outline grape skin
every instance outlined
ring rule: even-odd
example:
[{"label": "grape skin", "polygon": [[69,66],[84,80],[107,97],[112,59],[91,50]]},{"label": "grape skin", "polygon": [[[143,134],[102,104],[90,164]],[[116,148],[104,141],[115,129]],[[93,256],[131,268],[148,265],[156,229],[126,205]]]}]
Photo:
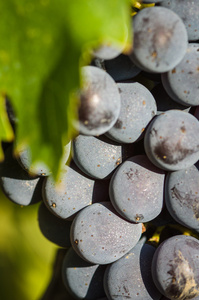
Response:
[{"label": "grape skin", "polygon": [[163,195],[164,179],[165,175],[163,171],[152,164],[146,155],[139,155],[131,158],[125,161],[115,172],[111,179],[109,191],[111,201],[113,205],[119,214],[126,219],[133,222],[147,222],[153,219],[159,215],[162,209],[163,203]]},{"label": "grape skin", "polygon": [[132,248],[136,245],[141,236],[142,228],[141,223],[137,224],[129,222],[119,217],[117,213],[112,206],[110,202],[102,202],[93,204],[85,208],[78,213],[73,221],[71,228],[71,245],[80,257],[89,262],[96,264],[108,264],[118,259],[127,253]]},{"label": "grape skin", "polygon": [[199,231],[199,175],[199,171],[197,167],[193,165],[190,168],[174,172],[168,173],[167,178],[166,176],[165,197],[166,205],[168,210],[172,216],[176,221],[184,226],[194,229]]},{"label": "grape skin", "polygon": [[161,6],[170,9],[179,15],[179,16],[183,21],[185,25],[188,35],[189,42],[190,41],[195,41],[199,39],[199,1],[197,0],[188,1],[186,0],[178,0],[172,1],[164,0],[166,1],[162,1]]},{"label": "grape skin", "polygon": [[199,276],[198,272],[199,266],[199,242],[196,238],[189,236],[182,235],[178,235],[167,239],[158,247],[153,257],[152,264],[152,276],[155,284],[159,290],[162,294],[170,299],[178,299],[180,300],[191,299],[199,295]]},{"label": "grape skin", "polygon": [[18,177],[19,173],[15,173],[14,178],[12,172],[12,178],[4,176],[1,177],[0,182],[3,191],[8,198],[13,202],[17,204],[22,206],[26,206],[34,204],[38,202],[42,201],[42,194],[41,192],[43,181],[41,178],[35,178],[27,177],[29,176],[24,174],[21,171],[21,175],[23,175],[23,179]]},{"label": "grape skin", "polygon": [[147,72],[154,72],[161,73],[166,72],[175,67],[183,58],[186,52],[188,40],[186,29],[180,17],[169,9],[162,7],[152,7],[148,8],[145,8],[138,12],[133,19],[133,33],[134,31],[133,39],[134,41],[133,50],[130,56],[132,60],[138,67]]},{"label": "grape skin", "polygon": [[5,154],[5,159],[0,165],[0,184],[5,195],[13,202],[19,205],[25,206],[34,204],[38,202],[42,201],[42,193],[41,191],[43,182],[43,178],[30,176],[21,166],[13,155],[13,150],[12,145],[6,149]]},{"label": "grape skin", "polygon": [[103,278],[106,266],[101,266],[96,264],[92,264],[88,262],[79,257],[72,247],[67,251],[67,252],[64,258],[62,269],[62,276],[64,284],[72,296],[76,299],[82,299],[95,300],[98,298],[105,296],[103,285]]},{"label": "grape skin", "polygon": [[128,83],[117,83],[118,88],[120,92],[121,98],[121,108],[119,116],[117,121],[115,124],[106,134],[109,138],[121,143],[132,143],[138,140],[143,136],[143,132],[150,121],[156,115],[157,109],[156,103],[154,98],[150,92],[147,88],[141,84],[137,82],[130,82]]},{"label": "grape skin", "polygon": [[198,161],[199,157],[199,123],[197,119],[192,115],[186,112],[178,110],[170,110],[155,117],[150,124],[147,129],[145,133],[144,142],[145,150],[148,157],[152,162],[154,164],[160,168],[170,171],[175,171],[187,168],[194,164]]},{"label": "grape skin", "polygon": [[197,43],[190,44],[188,46],[185,56],[177,66],[169,71],[161,75],[162,82],[165,89],[172,99],[177,102],[183,105],[188,106],[195,106],[199,105],[199,44]]},{"label": "grape skin", "polygon": [[110,75],[103,70],[93,66],[86,66],[81,68],[82,80],[82,87],[79,93],[80,104],[79,111],[79,122],[75,123],[74,124],[76,128],[81,134],[97,136],[103,134],[111,128],[115,123],[118,117],[120,110],[121,105],[120,100],[120,95],[117,87],[115,82]]},{"label": "grape skin", "polygon": [[108,266],[105,272],[104,281],[104,288],[107,296],[109,300],[113,300],[116,299],[121,300],[125,298],[132,299],[143,300],[160,300],[161,295],[153,282],[151,275],[151,264],[154,253],[156,249],[153,246],[146,244],[143,245],[139,243],[125,255],[121,258]]},{"label": "grape skin", "polygon": [[72,218],[73,219],[76,213],[83,208],[91,204],[96,201],[99,201],[108,197],[108,192],[105,184],[105,187],[99,183],[89,178],[80,171],[72,161],[71,166],[66,166],[61,175],[58,188],[52,176],[50,176],[44,181],[43,188],[43,198],[46,205],[55,215],[64,219]]},{"label": "grape skin", "polygon": [[111,176],[111,174],[115,169],[122,161],[122,146],[111,141],[107,137],[102,137],[98,138],[93,136],[89,136],[79,135],[74,139],[73,144],[73,157],[76,164],[84,173],[91,177],[95,179],[105,179]]},{"label": "grape skin", "polygon": [[74,139],[73,144],[73,158],[75,163],[81,170],[84,174],[95,179],[104,180],[109,180],[111,177],[114,171],[121,163],[134,154],[136,146],[133,143],[129,144],[120,144],[114,141],[110,140],[107,136],[103,135],[99,137],[79,135]]}]

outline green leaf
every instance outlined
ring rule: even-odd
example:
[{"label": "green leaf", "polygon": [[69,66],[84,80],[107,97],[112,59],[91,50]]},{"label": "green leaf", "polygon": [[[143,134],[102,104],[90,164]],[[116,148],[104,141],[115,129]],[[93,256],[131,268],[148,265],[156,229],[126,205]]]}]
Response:
[{"label": "green leaf", "polygon": [[[17,117],[16,132],[16,143],[18,147],[23,144],[31,146],[33,162],[42,160],[52,170],[53,174],[57,174],[59,162],[63,151],[63,147],[74,135],[73,122],[77,117],[78,101],[72,95],[79,86],[79,70],[80,62],[86,63],[82,54],[88,47],[102,43],[112,43],[129,48],[131,40],[130,36],[130,0],[77,0],[73,1],[65,0],[40,0],[36,1],[28,0],[0,0],[0,9],[1,13],[0,22],[0,93],[8,96],[12,104]],[[10,139],[10,131],[6,122],[2,121],[3,126],[8,135],[6,139]],[[4,111],[0,108],[0,119],[3,120]]]},{"label": "green leaf", "polygon": [[[0,141],[6,141],[10,142],[13,140],[14,136],[14,134],[10,123],[8,117],[6,110],[6,100],[4,95],[0,94],[0,131]],[[0,146],[0,160],[1,162],[4,158],[3,149],[2,151],[1,143]]]},{"label": "green leaf", "polygon": [[130,23],[130,0],[90,0],[84,1],[80,0],[76,0],[71,3],[68,8],[68,19],[70,23],[71,28],[73,28],[73,33],[77,39],[78,44],[91,44],[91,45],[103,43],[114,43],[118,45],[125,45],[127,49],[131,46]]}]

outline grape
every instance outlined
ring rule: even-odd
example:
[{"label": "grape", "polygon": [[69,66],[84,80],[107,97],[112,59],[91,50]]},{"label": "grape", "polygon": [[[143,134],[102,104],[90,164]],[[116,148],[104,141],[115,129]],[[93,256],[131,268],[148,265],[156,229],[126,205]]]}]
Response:
[{"label": "grape", "polygon": [[42,201],[42,195],[41,190],[43,182],[42,178],[36,177],[32,177],[20,166],[18,162],[13,156],[13,150],[12,146],[7,148],[5,155],[5,159],[0,165],[0,183],[3,191],[10,200],[17,204],[24,206],[37,203],[37,202]]},{"label": "grape", "polygon": [[174,109],[183,110],[188,112],[190,109],[190,107],[184,106],[182,104],[178,103],[171,98],[167,93],[164,88],[162,84],[157,84],[151,91],[151,92],[156,101],[157,107],[157,114],[159,114],[168,110]]},{"label": "grape", "polygon": [[73,158],[77,166],[86,174],[91,177],[95,179],[105,179],[110,178],[113,172],[124,160],[133,155],[135,146],[132,144],[119,144],[109,139],[103,135],[99,137],[79,135],[74,139],[73,144]]},{"label": "grape", "polygon": [[78,124],[74,124],[81,134],[90,135],[100,135],[104,133],[110,129],[115,123],[118,117],[120,110],[120,95],[117,86],[115,82],[109,74],[102,70],[96,67],[92,66],[86,66],[81,69],[81,73],[83,78],[83,85],[80,94],[79,120]]},{"label": "grape", "polygon": [[188,35],[188,39],[191,41],[195,41],[199,39],[199,1],[197,0],[188,1],[186,0],[178,0],[172,1],[164,0],[160,5],[164,7],[168,8],[175,12],[181,18],[185,25]]},{"label": "grape", "polygon": [[108,264],[120,258],[136,245],[141,235],[142,229],[142,223],[137,224],[126,221],[120,217],[118,215],[112,206],[110,202],[102,202],[93,204],[85,208],[78,213],[73,221],[71,229],[71,243],[77,254],[87,261],[96,264]]},{"label": "grape", "polygon": [[175,67],[183,58],[186,52],[188,40],[185,26],[179,16],[170,10],[163,7],[150,7],[148,8],[144,8],[135,15],[133,19],[133,30],[134,34],[133,39],[134,39],[133,50],[130,57],[137,66],[147,72],[157,72],[159,73],[166,72]]},{"label": "grape", "polygon": [[187,112],[182,111],[178,110],[170,110],[155,117],[147,128],[144,139],[145,150],[147,155],[152,162],[152,163],[161,168],[166,170],[175,171],[187,168],[196,163],[199,158],[199,123],[197,119],[192,115]]},{"label": "grape", "polygon": [[109,192],[111,201],[113,205],[119,214],[123,217],[130,221],[135,222],[147,222],[153,219],[160,214],[163,204],[163,199],[164,173],[162,170],[153,165],[145,155],[138,155],[127,160],[120,166],[114,174],[111,179]]},{"label": "grape", "polygon": [[90,205],[94,202],[97,202],[105,200],[108,198],[108,193],[106,185],[101,184],[101,182],[97,182],[87,177],[77,168],[73,162],[71,162],[71,165],[64,168],[66,169],[62,171],[60,179],[59,186],[56,186],[55,182],[52,176],[50,176],[44,181],[43,188],[43,195],[44,201],[46,205],[55,215],[60,217],[64,219],[73,218],[77,212],[86,206]]},{"label": "grape", "polygon": [[96,265],[98,264],[92,264],[87,262],[78,256],[72,247],[67,251],[64,259],[62,269],[62,275],[64,284],[67,289],[71,294],[71,295],[77,299],[82,299],[95,300],[99,297],[105,296],[103,285],[103,278],[106,266]]},{"label": "grape", "polygon": [[104,278],[104,288],[109,300],[119,299],[118,300],[126,299],[149,300],[160,300],[161,295],[154,284],[151,275],[151,263],[155,250],[153,246],[147,244],[141,245],[143,244],[138,243],[134,248],[121,258],[107,267]]},{"label": "grape", "polygon": [[182,300],[187,299],[191,299],[199,295],[199,272],[198,274],[199,266],[199,242],[196,238],[189,236],[182,235],[178,235],[167,239],[158,247],[153,257],[152,264],[152,275],[154,282],[159,290],[162,294],[170,299],[177,299]]},{"label": "grape", "polygon": [[128,83],[118,83],[117,85],[120,91],[121,99],[121,108],[119,116],[117,121],[115,124],[106,134],[108,137],[118,142],[125,143],[132,143],[138,140],[142,136],[143,132],[150,121],[155,115],[157,111],[156,102],[149,90],[139,83],[135,82]]},{"label": "grape", "polygon": [[192,229],[199,230],[199,170],[194,165],[189,168],[169,173],[167,176],[165,191],[166,191],[166,202],[167,208],[174,219],[181,224]]},{"label": "grape", "polygon": [[129,56],[122,54],[120,54],[120,55],[110,60],[105,60],[104,62],[104,66],[107,73],[116,81],[118,81],[130,79],[138,75],[141,71],[130,59]]},{"label": "grape", "polygon": [[111,141],[107,137],[102,137],[98,138],[93,136],[89,136],[79,135],[74,139],[73,144],[73,154],[74,160],[78,167],[86,174],[93,178],[104,179],[110,176],[114,170],[122,161],[122,146]]},{"label": "grape", "polygon": [[70,239],[70,232],[71,222],[69,221],[64,220],[56,216],[48,209],[47,208],[43,202],[42,202],[39,207],[38,214],[38,219],[39,227],[43,235],[50,241],[56,244],[61,247],[68,248],[71,246]]},{"label": "grape", "polygon": [[179,103],[183,105],[190,106],[194,106],[199,105],[199,42],[197,45],[196,43],[192,44],[190,43],[188,46],[187,51],[184,57],[178,65],[174,68],[167,72],[162,75],[162,82],[165,89],[172,99]]}]

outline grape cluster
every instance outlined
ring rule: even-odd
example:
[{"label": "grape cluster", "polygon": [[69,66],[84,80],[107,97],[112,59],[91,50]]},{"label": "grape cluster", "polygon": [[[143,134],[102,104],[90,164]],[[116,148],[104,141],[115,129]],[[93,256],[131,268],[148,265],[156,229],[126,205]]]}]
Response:
[{"label": "grape cluster", "polygon": [[133,18],[133,50],[128,56],[109,45],[92,51],[93,59],[90,65],[81,68],[82,85],[77,94],[80,100],[79,119],[74,125],[79,134],[64,147],[60,178],[58,184],[45,165],[32,166],[30,149],[22,149],[17,158],[13,156],[12,145],[5,145],[5,160],[0,166],[0,175],[1,187],[10,200],[20,205],[27,206],[41,201],[38,213],[39,227],[46,238],[61,247],[68,249],[62,263],[62,279],[66,288],[75,299],[104,300],[136,299],[140,300],[189,299],[199,299],[199,103],[199,1],[165,0],[155,1],[156,6],[143,8]]}]

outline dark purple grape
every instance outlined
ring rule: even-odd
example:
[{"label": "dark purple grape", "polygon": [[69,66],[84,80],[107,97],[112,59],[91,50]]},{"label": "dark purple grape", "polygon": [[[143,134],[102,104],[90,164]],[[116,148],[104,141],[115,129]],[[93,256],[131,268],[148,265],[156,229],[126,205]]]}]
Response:
[{"label": "dark purple grape", "polygon": [[157,287],[162,294],[170,299],[176,299],[180,300],[191,299],[195,297],[199,296],[199,272],[198,274],[199,266],[199,243],[198,239],[190,236],[181,235],[177,235],[172,237],[165,240],[157,249],[153,257],[152,264],[152,274],[154,282]]},{"label": "dark purple grape", "polygon": [[98,298],[105,296],[103,285],[103,279],[106,266],[101,266],[87,262],[81,258],[77,254],[72,247],[67,251],[63,261],[62,272],[63,281],[65,286],[72,296],[76,299],[82,299],[95,300]]},{"label": "dark purple grape", "polygon": [[159,300],[161,296],[159,291],[153,282],[151,274],[151,264],[155,249],[153,246],[146,244],[138,243],[134,248],[121,258],[107,267],[104,278],[104,288],[107,295],[108,299],[113,300],[117,299],[120,300],[126,299],[149,300]]},{"label": "dark purple grape", "polygon": [[194,165],[186,169],[173,172],[169,173],[167,176],[165,191],[166,193],[165,199],[167,208],[173,218],[179,223],[185,226],[195,230],[199,231],[199,169]]},{"label": "dark purple grape", "polygon": [[160,73],[169,71],[177,65],[183,58],[186,52],[188,40],[186,28],[179,16],[169,9],[162,7],[151,7],[149,8],[144,8],[135,15],[133,19],[133,50],[130,57],[137,66],[147,72],[155,72]]},{"label": "dark purple grape", "polygon": [[113,208],[110,202],[102,202],[93,204],[85,208],[78,213],[73,221],[71,229],[71,243],[77,254],[87,261],[96,264],[108,264],[120,258],[136,245],[140,238],[142,231],[142,224],[131,223],[121,218]]},{"label": "dark purple grape", "polygon": [[189,42],[190,41],[195,41],[199,39],[199,1],[197,0],[188,1],[186,0],[173,0],[167,1],[169,0],[163,0],[160,5],[169,9],[170,9],[179,15],[185,25],[188,35]]},{"label": "dark purple grape", "polygon": [[162,82],[165,89],[172,99],[179,103],[183,105],[190,106],[195,106],[199,105],[199,43],[197,44],[195,43],[193,44],[189,43],[188,47],[185,55],[178,65],[173,68],[167,72],[162,74]]},{"label": "dark purple grape", "polygon": [[80,135],[74,139],[73,144],[73,158],[77,166],[86,174],[91,177],[95,179],[109,179],[114,171],[121,163],[134,154],[135,150],[135,146],[133,143],[129,144],[120,144],[110,139],[104,135],[97,137]]},{"label": "dark purple grape", "polygon": [[122,163],[122,145],[116,143],[112,141],[105,137],[99,137],[79,135],[74,139],[73,144],[73,156],[74,160],[77,165],[84,173],[93,178],[98,179],[105,179],[111,175],[111,174],[120,163]]},{"label": "dark purple grape", "polygon": [[59,182],[58,186],[51,175],[44,181],[43,188],[43,198],[46,205],[55,215],[64,219],[73,218],[78,211],[87,206],[92,204],[93,202],[97,202],[106,201],[108,197],[108,193],[107,184],[102,183],[89,178],[80,171],[72,161],[71,166],[66,166],[64,171],[62,171]]},{"label": "dark purple grape", "polygon": [[113,205],[119,214],[126,219],[133,222],[147,222],[153,219],[159,215],[162,209],[163,203],[163,195],[164,179],[165,175],[163,171],[152,164],[146,155],[139,155],[131,158],[125,161],[118,169],[114,174],[111,179],[109,192],[111,201]]},{"label": "dark purple grape", "polygon": [[120,102],[120,95],[117,86],[115,82],[110,75],[103,70],[93,66],[86,66],[81,69],[82,79],[82,87],[79,93],[80,102],[79,113],[79,122],[76,123],[75,126],[81,134],[90,135],[100,135],[104,133],[110,129],[115,123],[118,117],[120,110],[121,103]]},{"label": "dark purple grape", "polygon": [[141,84],[137,82],[130,82],[128,83],[117,83],[118,88],[120,92],[121,98],[121,108],[119,116],[115,125],[105,134],[110,138],[118,142],[123,143],[132,143],[136,141],[141,138],[146,127],[151,120],[156,114],[157,110],[155,99],[147,88]]},{"label": "dark purple grape", "polygon": [[178,110],[170,110],[155,117],[147,128],[144,139],[144,144],[146,153],[149,158],[154,164],[160,168],[167,170],[174,171],[184,169],[189,167],[197,162],[199,158],[199,121],[192,115],[190,113]]},{"label": "dark purple grape", "polygon": [[0,183],[3,191],[8,198],[15,203],[20,205],[25,206],[37,203],[37,202],[42,201],[42,190],[43,178],[32,176],[29,175],[21,166],[13,155],[13,150],[12,145],[6,149],[5,153],[5,157],[4,161],[0,165]]}]

